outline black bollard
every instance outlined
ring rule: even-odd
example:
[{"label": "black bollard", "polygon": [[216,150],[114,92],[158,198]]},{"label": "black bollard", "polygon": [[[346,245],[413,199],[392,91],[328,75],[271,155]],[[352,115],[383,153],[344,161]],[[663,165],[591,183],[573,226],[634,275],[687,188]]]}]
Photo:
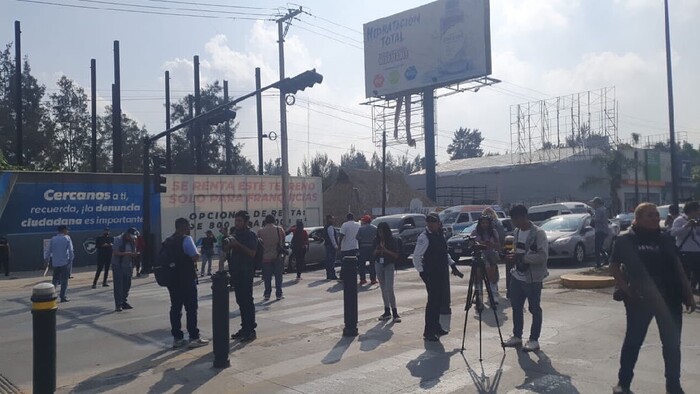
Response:
[{"label": "black bollard", "polygon": [[342,335],[346,337],[354,337],[358,335],[358,330],[357,326],[358,320],[358,301],[357,278],[357,257],[353,256],[345,256],[342,261],[341,272],[341,280],[343,281],[344,299],[344,321],[345,325]]},{"label": "black bollard", "polygon": [[225,271],[220,271],[212,275],[212,328],[214,361],[213,368],[226,368],[230,366],[229,353],[229,292],[228,286],[229,282],[229,274]]},{"label": "black bollard", "polygon": [[41,283],[33,287],[31,299],[32,303],[33,333],[33,394],[54,393],[56,388],[56,322],[57,300],[54,286],[50,283]]}]

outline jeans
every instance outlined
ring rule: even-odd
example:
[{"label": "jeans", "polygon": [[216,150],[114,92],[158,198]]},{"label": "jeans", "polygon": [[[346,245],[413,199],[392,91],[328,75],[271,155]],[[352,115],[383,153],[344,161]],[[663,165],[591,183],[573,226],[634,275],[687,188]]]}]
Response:
[{"label": "jeans", "polygon": [[111,256],[98,256],[97,269],[93,282],[93,286],[96,285],[103,270],[104,270],[103,286],[107,284],[111,260]]},{"label": "jeans", "polygon": [[201,272],[202,277],[205,273],[205,267],[207,267],[207,274],[211,276],[211,268],[213,257],[213,252],[209,253],[205,251],[202,255]]},{"label": "jeans", "polygon": [[433,335],[437,335],[442,329],[440,325],[440,311],[445,302],[443,288],[445,280],[449,280],[449,274],[446,265],[444,269],[440,269],[422,272],[421,277],[425,283],[427,294],[427,301],[425,313],[425,319],[424,336]]},{"label": "jeans", "polygon": [[66,293],[68,285],[68,281],[70,274],[70,268],[68,264],[63,266],[55,267],[53,269],[53,274],[52,283],[56,288],[60,284],[61,288],[60,293],[60,300],[66,300]]},{"label": "jeans", "polygon": [[115,308],[119,308],[127,302],[129,291],[131,286],[132,270],[131,262],[125,262],[117,263],[112,265],[113,275],[113,288],[115,304]]},{"label": "jeans", "polygon": [[626,319],[627,325],[625,337],[621,351],[620,362],[620,369],[618,374],[619,385],[629,389],[634,375],[633,371],[642,345],[652,318],[656,318],[662,344],[662,352],[665,365],[666,390],[672,393],[680,391],[681,352],[680,347],[682,320],[682,304],[671,305],[661,302],[662,307],[656,308],[647,303],[625,301]]},{"label": "jeans", "polygon": [[[361,280],[366,280],[366,274],[369,270],[370,281],[375,281],[377,277],[375,266],[375,257],[373,254],[374,249],[371,245],[369,246],[361,246],[359,250],[358,270]],[[365,264],[369,261],[369,265]]]},{"label": "jeans", "polygon": [[596,264],[599,268],[602,264],[600,259],[602,258],[604,262],[607,258],[606,254],[603,250],[603,245],[605,240],[607,236],[607,233],[600,231],[595,231],[595,252]]},{"label": "jeans", "polygon": [[524,304],[526,299],[528,302],[528,309],[532,316],[532,321],[529,339],[535,341],[539,340],[542,326],[542,310],[540,305],[541,301],[542,282],[538,282],[528,283],[513,277],[510,283],[510,298],[513,311],[513,335],[522,339],[524,323]]},{"label": "jeans", "polygon": [[241,325],[242,331],[248,333],[254,331],[257,326],[255,319],[255,308],[253,294],[253,287],[254,269],[252,268],[237,268],[229,272],[233,282],[236,300],[239,307],[241,318]]},{"label": "jeans", "polygon": [[283,276],[284,264],[283,260],[279,258],[275,260],[270,262],[262,262],[262,273],[264,284],[264,297],[269,298],[272,290],[271,287],[272,276],[274,275],[275,281],[276,297],[278,298],[282,296],[282,282]]},{"label": "jeans", "polygon": [[187,329],[190,340],[195,340],[199,338],[199,330],[197,326],[197,315],[198,303],[196,282],[194,280],[190,281],[177,283],[168,287],[171,303],[170,313],[171,333],[176,340],[184,339],[181,323],[182,311],[183,305],[186,312]]},{"label": "jeans", "polygon": [[337,279],[335,268],[335,262],[337,253],[335,248],[331,245],[325,245],[326,257],[325,261],[326,275],[326,279]]},{"label": "jeans", "polygon": [[395,309],[396,307],[396,301],[394,292],[395,264],[381,264],[376,261],[375,266],[376,275],[379,281],[384,307]]}]

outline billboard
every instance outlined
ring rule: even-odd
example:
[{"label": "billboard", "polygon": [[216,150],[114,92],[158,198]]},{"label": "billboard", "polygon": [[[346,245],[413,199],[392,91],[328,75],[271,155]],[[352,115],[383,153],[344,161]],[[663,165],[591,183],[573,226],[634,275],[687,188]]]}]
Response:
[{"label": "billboard", "polygon": [[[253,229],[261,226],[264,217],[269,214],[278,218],[278,223],[282,221],[281,178],[277,176],[173,175],[166,175],[167,192],[160,195],[161,220],[161,236],[163,240],[174,231],[174,223],[177,218],[184,217],[190,220],[192,227],[192,236],[196,239],[204,236],[206,230],[216,231],[219,227],[234,227],[234,213],[239,210],[249,211]],[[306,226],[315,226],[322,225],[322,209],[323,203],[321,177],[290,177],[289,186],[289,223],[283,227],[291,226],[299,219],[304,220]]]},{"label": "billboard", "polygon": [[364,25],[365,77],[366,97],[383,97],[406,92],[413,92],[426,87],[439,87],[473,78],[491,74],[490,21],[489,0],[439,0],[428,4],[368,23]]}]

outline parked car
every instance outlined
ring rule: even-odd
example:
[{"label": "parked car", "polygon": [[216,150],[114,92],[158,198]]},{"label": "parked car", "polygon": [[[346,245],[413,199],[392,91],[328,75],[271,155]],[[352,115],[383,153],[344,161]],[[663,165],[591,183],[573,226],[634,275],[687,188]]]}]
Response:
[{"label": "parked car", "polygon": [[[476,228],[477,222],[473,222],[459,233],[454,235],[447,241],[448,247],[448,252],[454,261],[458,262],[461,257],[470,256],[472,255],[472,249],[475,243],[474,239],[471,235]],[[510,238],[510,244],[512,247],[512,236],[514,228],[511,222],[510,218],[501,218],[499,219],[505,230],[505,248],[508,249],[508,241]]]},{"label": "parked car", "polygon": [[414,252],[418,236],[423,232],[426,226],[426,216],[422,214],[397,214],[379,217],[373,220],[372,224],[376,226],[380,223],[385,222],[388,224],[394,237],[399,239],[401,247],[400,255],[403,262]]},{"label": "parked car", "polygon": [[[549,259],[554,260],[563,259],[570,260],[576,263],[582,263],[586,257],[594,255],[595,249],[595,232],[591,224],[591,215],[586,213],[584,214],[568,214],[555,216],[543,222],[540,226],[546,233],[549,244]],[[603,245],[604,250],[610,251],[613,241],[619,233],[619,228],[616,224],[609,222],[610,231]]]},{"label": "parked car", "polygon": [[477,221],[484,209],[488,207],[493,208],[499,218],[506,218],[506,213],[499,205],[459,205],[447,208],[439,213],[439,214],[445,233],[446,240],[454,235],[459,233],[473,222]]},{"label": "parked car", "polygon": [[[305,263],[307,267],[315,265],[323,264],[325,260],[325,250],[323,232],[325,227],[316,226],[303,229],[306,231],[309,238],[309,249],[305,257]],[[296,270],[296,262],[291,249],[291,242],[293,235],[293,229],[285,237],[285,246],[288,252],[286,258],[287,260],[285,266],[289,267],[290,270]],[[339,229],[337,226],[336,230],[339,234]]]},{"label": "parked car", "polygon": [[528,209],[528,216],[531,221],[537,225],[554,216],[576,213],[591,213],[592,210],[590,206],[582,202],[559,202],[561,203],[556,203],[533,206]]},{"label": "parked car", "polygon": [[623,231],[630,227],[632,222],[634,218],[634,214],[632,213],[622,213],[617,215],[612,219],[611,220],[619,225],[620,230]]}]

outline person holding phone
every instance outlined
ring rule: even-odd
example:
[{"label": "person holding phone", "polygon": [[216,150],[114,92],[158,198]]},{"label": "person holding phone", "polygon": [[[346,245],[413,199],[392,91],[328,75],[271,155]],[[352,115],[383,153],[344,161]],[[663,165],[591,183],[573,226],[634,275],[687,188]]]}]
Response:
[{"label": "person holding phone", "polygon": [[139,255],[136,248],[135,238],[138,233],[136,228],[132,227],[114,239],[112,260],[111,264],[113,273],[113,288],[115,304],[115,311],[119,312],[133,308],[127,301],[131,283],[133,259]]}]

